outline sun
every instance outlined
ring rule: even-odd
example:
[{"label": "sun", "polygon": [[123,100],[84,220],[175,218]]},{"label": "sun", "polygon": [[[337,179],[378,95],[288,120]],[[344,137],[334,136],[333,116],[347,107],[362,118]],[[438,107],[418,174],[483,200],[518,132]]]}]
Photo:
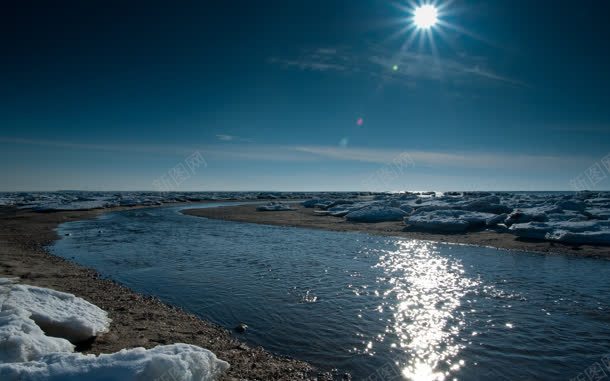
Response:
[{"label": "sun", "polygon": [[414,10],[413,15],[413,21],[416,27],[420,29],[428,29],[432,27],[437,24],[438,20],[438,12],[437,8],[433,5],[429,4],[425,4],[418,7]]}]

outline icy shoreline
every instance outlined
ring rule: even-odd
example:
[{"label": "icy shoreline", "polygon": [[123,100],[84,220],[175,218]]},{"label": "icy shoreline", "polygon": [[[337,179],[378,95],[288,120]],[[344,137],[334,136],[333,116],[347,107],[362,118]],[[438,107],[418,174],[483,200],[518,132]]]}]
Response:
[{"label": "icy shoreline", "polygon": [[439,195],[427,193],[426,194],[407,193],[378,195],[372,200],[361,200],[325,198],[308,200],[302,203],[303,207],[316,209],[315,214],[321,216],[332,216],[355,222],[368,223],[403,221],[406,228],[435,233],[460,233],[489,229],[500,232],[509,233],[524,239],[542,240],[567,244],[610,245],[610,192],[582,192],[573,194],[543,195],[532,193],[451,193]]},{"label": "icy shoreline", "polygon": [[42,212],[88,210],[121,207],[152,206],[183,202],[251,201],[274,200],[268,204],[257,207],[260,212],[295,211],[286,201],[305,200],[301,206],[316,209],[316,215],[337,217],[349,222],[368,223],[403,221],[407,229],[439,233],[461,233],[486,229],[511,234],[519,238],[575,245],[610,245],[610,192],[579,192],[553,193],[523,192],[413,192],[393,193],[350,192],[114,192],[89,192],[65,191],[64,192],[0,193],[0,205]]}]

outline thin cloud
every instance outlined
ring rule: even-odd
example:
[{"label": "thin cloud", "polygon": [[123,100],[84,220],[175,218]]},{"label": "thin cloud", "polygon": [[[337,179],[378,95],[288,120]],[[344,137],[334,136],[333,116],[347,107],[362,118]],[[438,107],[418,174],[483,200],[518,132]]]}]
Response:
[{"label": "thin cloud", "polygon": [[239,136],[224,134],[217,134],[216,136],[218,140],[225,142],[252,142],[252,139],[246,138],[241,137]]},{"label": "thin cloud", "polygon": [[452,167],[482,169],[564,169],[572,167],[577,169],[591,162],[591,158],[585,157],[572,157],[548,155],[514,154],[486,153],[470,153],[410,150],[354,148],[325,146],[300,146],[294,148],[298,151],[305,152],[327,158],[337,160],[379,164],[384,165],[392,162],[401,155],[407,154],[417,167]]},{"label": "thin cloud", "polygon": [[231,135],[217,134],[216,137],[221,141],[232,141],[236,138],[235,137]]},{"label": "thin cloud", "polygon": [[134,153],[150,153],[154,154],[185,155],[193,152],[192,148],[181,146],[166,145],[144,144],[97,144],[77,142],[71,142],[48,140],[41,140],[4,137],[0,137],[0,143],[26,145],[46,147],[71,149],[80,150],[86,150]]},{"label": "thin cloud", "polygon": [[303,51],[300,57],[288,59],[273,57],[268,62],[287,68],[310,71],[332,71],[346,73],[362,73],[374,77],[380,77],[392,81],[401,82],[412,87],[414,82],[419,80],[448,81],[455,83],[470,83],[475,80],[519,87],[528,87],[525,82],[498,73],[489,67],[486,59],[482,57],[470,57],[463,53],[457,54],[455,59],[443,58],[423,53],[403,52],[398,55],[380,46],[370,45],[365,53],[355,53],[346,48],[323,48]]},{"label": "thin cloud", "polygon": [[188,155],[198,150],[207,158],[223,161],[248,160],[282,163],[289,162],[322,162],[330,160],[385,165],[393,162],[398,156],[408,154],[416,168],[444,168],[538,170],[560,170],[573,169],[577,171],[588,166],[597,159],[591,157],[493,153],[478,152],[474,153],[412,150],[361,148],[344,146],[265,145],[261,144],[229,144],[178,146],[135,144],[95,144],[0,137],[0,143],[40,146],[63,149],[109,151],[141,154]]}]

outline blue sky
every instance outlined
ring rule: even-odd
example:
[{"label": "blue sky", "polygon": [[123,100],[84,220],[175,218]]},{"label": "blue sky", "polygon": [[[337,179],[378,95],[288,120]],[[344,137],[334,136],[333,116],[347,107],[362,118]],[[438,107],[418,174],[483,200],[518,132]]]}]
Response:
[{"label": "blue sky", "polygon": [[610,168],[604,167],[610,150],[610,63],[608,5],[600,1],[531,1],[519,0],[439,2],[441,26],[432,30],[432,38],[407,44],[409,33],[399,33],[411,24],[408,2],[372,0],[274,1],[181,2],[179,7],[163,2],[67,1],[14,4],[2,11],[0,36],[3,52],[0,75],[0,190],[52,190],[56,189],[155,190],[155,181],[169,173],[195,152],[200,152],[206,162],[174,185],[177,190],[506,190],[571,190],[575,179],[584,179],[590,189],[610,189]]}]

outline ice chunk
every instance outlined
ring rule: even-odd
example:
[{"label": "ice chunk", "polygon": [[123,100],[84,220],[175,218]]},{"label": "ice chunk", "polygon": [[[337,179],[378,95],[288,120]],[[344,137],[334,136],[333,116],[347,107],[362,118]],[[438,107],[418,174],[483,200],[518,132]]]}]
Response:
[{"label": "ice chunk", "polygon": [[419,229],[436,232],[462,232],[466,230],[486,225],[486,221],[496,216],[494,214],[465,211],[461,210],[450,209],[448,210],[437,210],[415,214],[404,219],[405,224]]},{"label": "ice chunk", "polygon": [[4,381],[33,381],[37,380],[56,381],[78,381],[82,380],[129,381],[169,380],[176,381],[195,381],[216,380],[225,370],[229,369],[229,364],[217,358],[212,352],[196,346],[184,344],[175,344],[171,345],[160,346],[147,350],[140,348],[122,350],[114,354],[86,355],[75,353],[56,353],[45,356],[36,361],[17,363],[0,364],[0,379]]},{"label": "ice chunk", "polygon": [[497,225],[505,221],[508,216],[508,215],[504,213],[505,214],[496,215],[487,219],[486,221],[486,225],[490,227],[496,226]]},{"label": "ice chunk", "polygon": [[317,199],[313,199],[307,200],[302,202],[301,205],[306,208],[312,208],[319,204],[324,203],[326,203],[328,200],[319,199],[315,198]]},{"label": "ice chunk", "polygon": [[534,239],[545,240],[546,234],[552,231],[552,227],[545,223],[539,222],[528,222],[526,223],[522,223],[514,224],[510,226],[509,231],[519,237]]},{"label": "ice chunk", "polygon": [[548,240],[572,244],[583,244],[606,245],[610,245],[610,230],[591,231],[579,232],[573,232],[562,230],[558,230],[548,234],[544,237]]},{"label": "ice chunk", "polygon": [[399,207],[399,208],[408,214],[412,213],[414,209],[411,205],[407,204],[401,204]]},{"label": "ice chunk", "polygon": [[288,205],[280,202],[272,202],[258,207],[257,206],[257,211],[287,211],[296,210]]},{"label": "ice chunk", "polygon": [[564,200],[557,203],[556,206],[564,210],[577,211],[582,212],[586,209],[586,205],[585,203],[581,201],[568,200]]},{"label": "ice chunk", "polygon": [[587,213],[593,217],[599,219],[607,220],[610,219],[610,209],[606,208],[596,207],[592,208],[587,208],[585,213]]},{"label": "ice chunk", "polygon": [[[539,222],[531,222],[512,225],[508,231],[520,237],[544,240],[549,240],[567,242],[576,243],[577,240],[580,243],[586,243],[597,244],[597,242],[602,241],[604,236],[601,232],[607,232],[610,227],[610,222],[604,221],[589,220],[587,221],[561,221]],[[586,241],[586,237],[591,237],[591,241]]]},{"label": "ice chunk", "polygon": [[15,284],[5,284],[0,287],[2,293],[6,292],[8,296],[3,305],[21,309],[30,313],[30,318],[49,335],[64,338],[74,343],[80,342],[108,331],[110,323],[107,313],[98,307],[86,301],[71,294],[34,286]]},{"label": "ice chunk", "polygon": [[469,211],[491,213],[495,214],[499,214],[510,213],[513,209],[505,205],[500,204],[500,198],[496,196],[486,196],[467,203],[461,206],[460,209]]},{"label": "ice chunk", "polygon": [[399,208],[379,206],[369,206],[350,212],[345,216],[346,220],[356,222],[365,222],[369,223],[393,221],[400,221],[408,214]]},{"label": "ice chunk", "polygon": [[543,222],[548,220],[547,214],[554,213],[560,213],[562,212],[561,208],[554,206],[542,206],[540,207],[522,208],[516,210],[510,214],[505,222],[508,225],[531,222]]}]

